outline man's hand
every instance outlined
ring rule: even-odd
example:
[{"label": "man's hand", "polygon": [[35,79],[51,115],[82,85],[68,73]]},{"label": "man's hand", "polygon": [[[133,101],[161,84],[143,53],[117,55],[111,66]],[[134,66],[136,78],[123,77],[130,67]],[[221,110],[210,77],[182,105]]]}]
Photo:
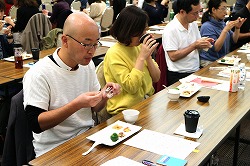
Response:
[{"label": "man's hand", "polygon": [[211,48],[212,45],[210,44],[214,42],[214,39],[206,37],[204,37],[200,39],[195,42],[195,48],[198,49]]},{"label": "man's hand", "polygon": [[120,93],[121,89],[120,85],[116,83],[108,82],[101,91],[103,95],[103,98],[110,98],[114,96],[114,95],[118,95]]},{"label": "man's hand", "polygon": [[80,95],[75,99],[78,104],[79,104],[80,108],[94,107],[95,106],[102,100],[102,93],[99,91],[95,92],[87,92]]}]

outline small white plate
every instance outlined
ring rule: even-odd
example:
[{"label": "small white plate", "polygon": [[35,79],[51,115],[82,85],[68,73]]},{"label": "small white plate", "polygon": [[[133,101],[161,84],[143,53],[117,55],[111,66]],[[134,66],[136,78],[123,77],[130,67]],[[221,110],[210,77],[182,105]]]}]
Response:
[{"label": "small white plate", "polygon": [[177,87],[181,92],[180,96],[183,97],[190,97],[198,91],[200,91],[198,90],[202,87],[201,86],[195,83],[194,83],[190,82],[192,83],[183,83]]},{"label": "small white plate", "polygon": [[222,61],[222,59],[216,61],[219,63],[222,64],[230,65],[234,65],[234,62],[237,61],[239,62],[241,59],[241,58],[227,57],[222,58],[226,61]]},{"label": "small white plate", "polygon": [[[97,142],[98,142],[101,144],[107,145],[109,146],[113,146],[127,138],[133,134],[139,131],[142,127],[134,125],[124,122],[120,121],[116,121],[116,122],[93,134],[87,137],[87,139]],[[110,137],[113,133],[118,133],[116,134],[120,135],[118,134],[122,132],[124,134],[123,137],[120,137],[119,135],[119,139],[115,142],[112,141]]]}]

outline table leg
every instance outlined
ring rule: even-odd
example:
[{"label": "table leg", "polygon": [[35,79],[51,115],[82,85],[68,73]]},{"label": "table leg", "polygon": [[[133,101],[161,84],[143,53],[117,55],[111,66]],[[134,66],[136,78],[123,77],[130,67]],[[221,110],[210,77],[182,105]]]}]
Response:
[{"label": "table leg", "polygon": [[235,139],[234,149],[233,164],[235,166],[237,166],[238,158],[239,145],[240,137],[240,125],[236,128]]}]

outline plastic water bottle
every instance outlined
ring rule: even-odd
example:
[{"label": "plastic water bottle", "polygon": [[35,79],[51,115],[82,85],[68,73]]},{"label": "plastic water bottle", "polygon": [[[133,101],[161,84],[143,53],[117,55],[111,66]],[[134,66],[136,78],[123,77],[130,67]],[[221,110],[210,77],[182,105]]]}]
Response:
[{"label": "plastic water bottle", "polygon": [[240,63],[239,67],[240,71],[239,84],[238,88],[244,90],[245,89],[246,77],[246,72],[245,63]]}]

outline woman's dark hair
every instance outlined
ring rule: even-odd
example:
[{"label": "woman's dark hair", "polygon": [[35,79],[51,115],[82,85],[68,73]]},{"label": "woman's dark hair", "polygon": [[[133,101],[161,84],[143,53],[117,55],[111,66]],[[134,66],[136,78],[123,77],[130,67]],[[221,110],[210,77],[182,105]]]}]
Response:
[{"label": "woman's dark hair", "polygon": [[5,6],[5,2],[2,0],[0,0],[0,12],[5,11],[6,7]]},{"label": "woman's dark hair", "polygon": [[185,11],[187,12],[185,13],[190,13],[188,12],[192,11],[192,5],[196,6],[200,4],[200,0],[177,0],[176,4],[177,8],[177,12],[179,13],[181,9]]},{"label": "woman's dark hair", "polygon": [[33,6],[38,7],[38,4],[36,0],[17,0],[16,4],[17,2],[16,6],[18,7],[25,6]]},{"label": "woman's dark hair", "polygon": [[131,42],[131,38],[134,37],[138,36],[138,37],[142,35],[148,23],[149,18],[148,17],[147,13],[141,9],[133,5],[132,5],[123,9],[119,15],[118,16],[110,30],[110,34],[121,43],[122,43],[128,46]]},{"label": "woman's dark hair", "polygon": [[203,14],[201,22],[202,24],[206,22],[207,21],[209,21],[209,18],[212,12],[212,8],[218,9],[220,6],[222,2],[228,3],[225,1],[227,0],[209,0],[208,4],[208,8],[206,12],[204,13]]}]

